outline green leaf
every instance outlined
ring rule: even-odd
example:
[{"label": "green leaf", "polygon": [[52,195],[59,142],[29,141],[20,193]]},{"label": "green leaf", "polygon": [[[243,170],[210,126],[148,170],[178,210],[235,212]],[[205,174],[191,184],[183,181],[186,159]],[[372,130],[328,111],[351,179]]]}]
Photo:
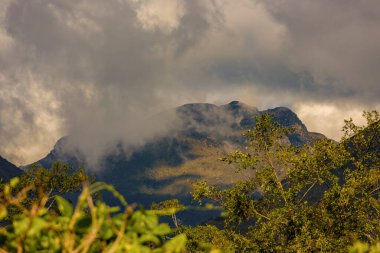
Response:
[{"label": "green leaf", "polygon": [[29,225],[30,219],[24,215],[19,215],[15,217],[14,218],[13,222],[14,230],[14,234],[17,236],[25,232],[27,229]]},{"label": "green leaf", "polygon": [[7,217],[8,213],[6,207],[2,205],[1,207],[0,205],[0,220],[1,220]]},{"label": "green leaf", "polygon": [[86,216],[81,218],[77,221],[76,228],[80,230],[84,230],[88,229],[91,225],[92,224],[92,220],[91,217],[86,217]]},{"label": "green leaf", "polygon": [[163,245],[164,252],[169,252],[176,253],[183,252],[183,250],[185,247],[187,240],[187,238],[185,234],[181,234],[173,238]]},{"label": "green leaf", "polygon": [[162,223],[157,226],[153,228],[152,233],[154,233],[156,235],[165,235],[170,233],[171,231],[170,227],[166,223]]},{"label": "green leaf", "polygon": [[73,208],[69,202],[62,197],[60,196],[55,196],[55,198],[57,202],[59,211],[60,211],[62,215],[67,217],[71,217],[73,213]]},{"label": "green leaf", "polygon": [[146,235],[143,235],[139,238],[139,242],[142,244],[149,242],[153,242],[155,245],[159,245],[160,243],[160,241],[158,237],[152,234],[144,234]]},{"label": "green leaf", "polygon": [[107,190],[113,194],[113,196],[119,200],[124,207],[125,205],[126,207],[127,203],[124,197],[111,185],[109,185],[103,182],[96,182],[91,185],[90,186],[90,193],[93,194],[94,194],[102,190]]},{"label": "green leaf", "polygon": [[102,228],[102,230],[100,232],[100,237],[105,240],[108,240],[114,236],[114,233],[111,228]]},{"label": "green leaf", "polygon": [[32,224],[28,231],[28,235],[31,236],[33,236],[40,233],[41,230],[44,229],[47,223],[43,218],[41,218],[37,217],[32,220]]},{"label": "green leaf", "polygon": [[9,185],[10,183],[10,185],[13,189],[19,182],[20,181],[18,177],[15,177],[11,179]]},{"label": "green leaf", "polygon": [[144,213],[144,216],[143,214],[142,218],[145,222],[148,228],[153,228],[157,226],[158,224],[158,217],[155,215]]},{"label": "green leaf", "polygon": [[120,211],[120,207],[119,206],[115,206],[113,207],[109,207],[108,211],[111,213],[115,213]]}]

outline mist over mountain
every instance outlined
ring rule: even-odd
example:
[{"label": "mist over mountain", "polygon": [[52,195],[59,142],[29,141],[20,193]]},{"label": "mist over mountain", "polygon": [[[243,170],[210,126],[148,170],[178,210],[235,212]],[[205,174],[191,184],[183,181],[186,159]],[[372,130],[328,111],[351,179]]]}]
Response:
[{"label": "mist over mountain", "polygon": [[[152,139],[143,145],[132,150],[128,148],[120,142],[116,143],[112,149],[103,155],[96,168],[89,167],[84,152],[74,145],[69,136],[61,138],[47,156],[37,162],[48,168],[57,160],[75,166],[84,166],[90,172],[96,174],[98,180],[107,182],[115,186],[117,190],[126,196],[129,202],[136,202],[148,205],[153,201],[158,201],[170,198],[177,198],[188,203],[191,199],[189,193],[193,182],[201,179],[219,185],[229,185],[243,177],[249,176],[247,172],[238,175],[232,167],[218,160],[229,152],[239,148],[244,149],[246,145],[245,140],[242,136],[242,131],[253,127],[256,123],[254,117],[268,112],[275,121],[286,127],[293,127],[296,131],[288,136],[288,141],[294,145],[301,145],[325,137],[321,134],[309,132],[296,114],[286,107],[279,107],[262,111],[238,101],[233,101],[227,104],[219,106],[213,104],[201,103],[186,104],[175,109],[176,117],[172,131],[166,135]],[[154,119],[148,123],[155,124]]]}]

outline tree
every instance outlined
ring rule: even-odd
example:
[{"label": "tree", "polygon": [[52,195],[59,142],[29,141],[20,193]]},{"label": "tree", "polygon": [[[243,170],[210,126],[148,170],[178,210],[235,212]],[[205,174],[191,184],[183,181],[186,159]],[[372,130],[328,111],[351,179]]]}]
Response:
[{"label": "tree", "polygon": [[225,219],[225,229],[234,233],[240,224],[251,224],[248,232],[242,236],[251,243],[237,246],[242,251],[310,252],[319,251],[347,251],[347,246],[358,240],[373,243],[380,240],[380,209],[379,194],[380,190],[379,141],[379,116],[377,111],[363,113],[367,120],[367,125],[359,127],[350,120],[345,122],[343,139],[339,143],[326,139],[299,147],[292,146],[286,140],[286,136],[291,131],[273,122],[268,114],[257,118],[255,129],[246,131],[243,135],[248,139],[248,152],[237,151],[222,159],[225,162],[237,164],[240,170],[252,170],[252,177],[239,182],[229,188],[223,189],[216,186],[210,186],[205,182],[199,182],[194,185],[193,197],[197,200],[208,199],[218,204],[224,209]]},{"label": "tree", "polygon": [[[178,199],[172,199],[168,200],[162,201],[158,203],[153,202],[151,206],[151,210],[156,210],[158,214],[165,215],[170,215],[172,219],[174,225],[176,229],[176,233],[182,233],[181,229],[181,225],[176,215],[176,213],[185,209],[185,206],[181,204],[180,203]],[[158,211],[162,211],[163,212],[158,212]]]},{"label": "tree", "polygon": [[[16,194],[22,191],[22,189],[26,189],[33,188],[33,190],[28,192],[28,196],[21,202],[22,206],[10,205],[8,207],[9,220],[14,214],[20,213],[22,208],[29,209],[33,203],[42,199],[42,197],[48,196],[46,203],[48,209],[54,210],[58,210],[55,197],[56,195],[64,196],[71,201],[69,198],[68,194],[79,193],[81,190],[84,182],[94,182],[96,177],[86,174],[83,168],[76,169],[70,166],[57,162],[52,165],[51,169],[46,169],[40,165],[37,164],[26,170],[19,178],[18,184],[12,188],[12,193]],[[0,187],[0,191],[3,191],[6,184],[2,184]],[[0,194],[0,203],[5,201]]]}]

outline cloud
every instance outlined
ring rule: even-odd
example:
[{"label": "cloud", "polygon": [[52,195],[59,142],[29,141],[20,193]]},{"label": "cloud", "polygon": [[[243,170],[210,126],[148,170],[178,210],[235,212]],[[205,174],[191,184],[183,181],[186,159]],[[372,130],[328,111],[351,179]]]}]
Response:
[{"label": "cloud", "polygon": [[334,104],[324,104],[306,103],[298,104],[294,106],[299,116],[303,121],[306,125],[309,131],[318,132],[323,132],[327,137],[332,139],[339,140],[343,135],[342,129],[344,124],[344,119],[348,119],[352,118],[355,124],[360,125],[365,125],[366,121],[362,116],[364,109],[369,110],[372,108],[362,108],[363,110],[351,105],[345,104],[336,105]]},{"label": "cloud", "polygon": [[328,1],[297,1],[293,0],[281,1],[266,1],[267,7],[276,19],[287,27],[289,51],[287,59],[292,70],[298,72],[307,72],[313,77],[315,84],[328,91],[334,89],[338,92],[334,96],[351,99],[361,102],[377,104],[378,100],[380,74],[377,70],[380,62],[380,57],[377,53],[380,49],[380,32],[377,28],[380,23],[380,4],[376,1],[344,1],[340,0]]},{"label": "cloud", "polygon": [[137,17],[141,24],[144,29],[150,30],[159,29],[167,33],[171,32],[178,27],[180,23],[180,19],[184,16],[184,3],[179,0],[170,1],[162,0],[152,0],[148,1],[135,1],[138,5],[137,10],[136,8]]},{"label": "cloud", "polygon": [[[240,99],[261,109],[281,105],[289,106],[299,112],[307,120],[318,111],[318,117],[323,117],[329,105],[345,113],[354,108],[378,107],[379,81],[379,49],[379,4],[374,1],[364,3],[359,1],[299,1],[292,0],[278,1],[172,0],[81,0],[77,1],[57,0],[14,0],[0,2],[0,154],[19,164],[31,162],[47,153],[57,139],[64,135],[72,135],[91,161],[109,149],[115,141],[122,140],[128,146],[140,145],[147,140],[165,132],[173,122],[173,115],[150,124],[146,119],[170,108],[189,102],[213,102],[222,103]],[[333,128],[316,128],[323,132]]]},{"label": "cloud", "polygon": [[47,149],[38,143],[45,143],[53,145],[56,140],[56,136],[61,134],[62,119],[55,116],[60,105],[55,99],[54,94],[45,90],[40,84],[39,80],[34,76],[23,74],[23,80],[15,84],[4,78],[4,76],[0,75],[1,88],[0,91],[0,118],[1,132],[0,136],[1,150],[1,154],[13,161],[24,163],[32,159],[36,160],[40,158],[38,155],[43,154]]}]

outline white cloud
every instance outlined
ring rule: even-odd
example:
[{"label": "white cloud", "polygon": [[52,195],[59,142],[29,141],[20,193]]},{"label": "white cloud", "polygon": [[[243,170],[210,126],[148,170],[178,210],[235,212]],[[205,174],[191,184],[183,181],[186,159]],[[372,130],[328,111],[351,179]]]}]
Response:
[{"label": "white cloud", "polygon": [[138,1],[134,1],[139,5],[136,10],[138,19],[144,29],[150,30],[159,29],[166,33],[170,33],[180,25],[180,19],[184,16],[185,10],[184,4],[183,0],[142,0]]},{"label": "white cloud", "polygon": [[365,125],[366,121],[362,116],[364,109],[371,110],[371,108],[366,108],[360,109],[356,106],[352,106],[344,104],[343,105],[329,104],[303,103],[295,106],[295,111],[299,117],[304,123],[307,126],[308,130],[325,134],[326,136],[335,140],[338,142],[343,135],[342,128],[344,125],[344,119],[348,119],[352,118],[357,125]]},{"label": "white cloud", "polygon": [[[62,128],[63,120],[58,117],[60,109],[60,105],[53,93],[45,90],[41,85],[40,80],[31,73],[23,76],[23,80],[17,80],[21,82],[15,85],[0,75],[0,81],[2,89],[0,89],[0,123],[1,127],[0,140],[0,153],[20,165],[28,162],[35,161],[47,154],[47,149],[42,143],[48,146],[53,146],[57,139],[61,137],[63,133]],[[19,92],[21,88],[24,92]]]}]

